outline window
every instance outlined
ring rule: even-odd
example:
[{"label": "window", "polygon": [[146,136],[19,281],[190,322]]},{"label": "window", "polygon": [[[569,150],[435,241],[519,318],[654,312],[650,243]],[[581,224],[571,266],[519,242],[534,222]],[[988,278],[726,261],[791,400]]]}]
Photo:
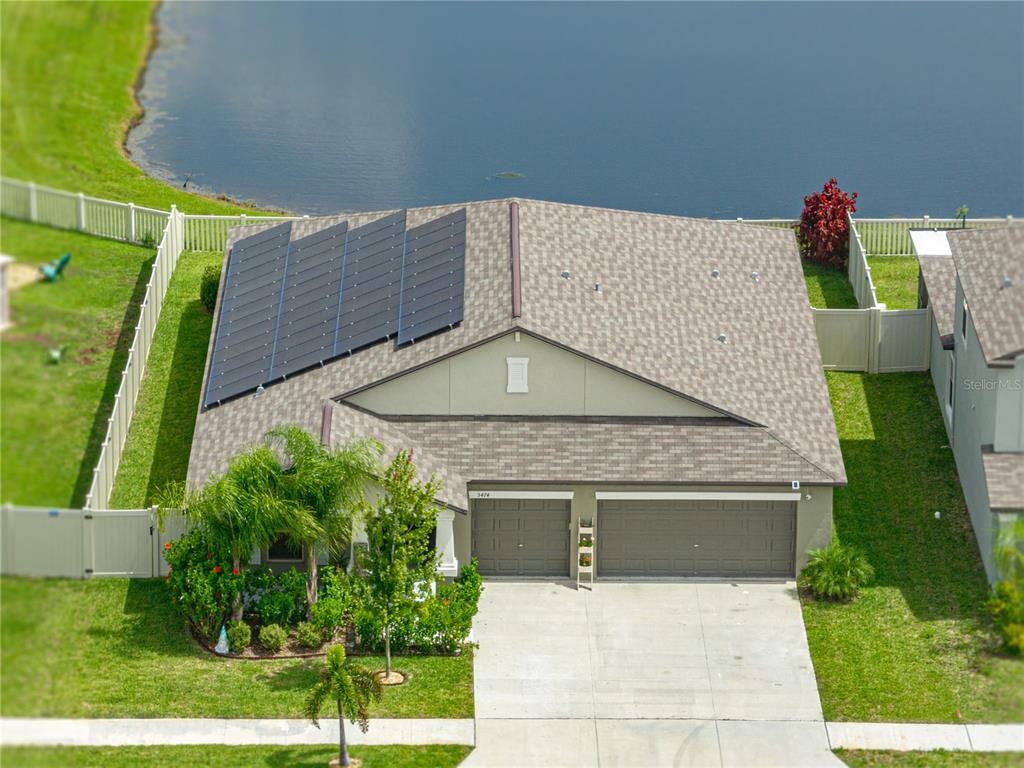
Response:
[{"label": "window", "polygon": [[951,424],[952,422],[955,391],[955,357],[950,353],[947,358],[947,372],[946,399],[945,408]]},{"label": "window", "polygon": [[303,558],[301,547],[297,546],[290,542],[283,533],[269,546],[267,553],[268,561],[301,562]]},{"label": "window", "polygon": [[963,341],[966,342],[967,338],[968,318],[968,306],[965,298],[962,307],[962,319],[961,336]]},{"label": "window", "polygon": [[507,366],[507,393],[528,393],[528,370],[529,358],[513,357],[506,358]]}]

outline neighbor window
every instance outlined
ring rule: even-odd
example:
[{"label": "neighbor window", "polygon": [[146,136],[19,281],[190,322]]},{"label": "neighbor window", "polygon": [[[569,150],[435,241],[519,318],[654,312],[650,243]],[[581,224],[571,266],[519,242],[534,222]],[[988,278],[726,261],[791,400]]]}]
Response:
[{"label": "neighbor window", "polygon": [[506,357],[507,367],[507,393],[528,393],[528,370],[529,358],[515,357]]},{"label": "neighbor window", "polygon": [[961,334],[963,341],[967,341],[968,315],[968,307],[966,299],[965,299],[962,306],[962,323]]},{"label": "neighbor window", "polygon": [[946,409],[949,419],[952,421],[955,391],[955,359],[951,353],[947,359],[947,394]]},{"label": "neighbor window", "polygon": [[271,561],[296,562],[300,562],[303,556],[301,547],[289,541],[287,537],[282,534],[269,546],[267,553],[267,559]]}]

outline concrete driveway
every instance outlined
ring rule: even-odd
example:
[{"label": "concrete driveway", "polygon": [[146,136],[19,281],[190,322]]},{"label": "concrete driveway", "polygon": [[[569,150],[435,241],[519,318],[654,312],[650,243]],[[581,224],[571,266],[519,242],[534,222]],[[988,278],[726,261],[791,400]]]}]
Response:
[{"label": "concrete driveway", "polygon": [[466,766],[526,765],[836,765],[828,745],[800,608],[793,583],[737,582],[597,582],[592,592],[566,582],[487,582],[473,631],[479,646],[475,659],[477,747]]}]

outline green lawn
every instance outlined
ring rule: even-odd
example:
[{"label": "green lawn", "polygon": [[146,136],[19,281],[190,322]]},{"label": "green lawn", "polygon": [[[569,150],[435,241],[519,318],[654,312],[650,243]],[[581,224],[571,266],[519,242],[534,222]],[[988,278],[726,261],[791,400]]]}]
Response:
[{"label": "green lawn", "polygon": [[836,750],[836,755],[853,768],[1015,768],[1024,764],[1024,752],[1000,753],[949,751],[918,752]]},{"label": "green lawn", "polygon": [[154,491],[173,480],[185,481],[213,317],[198,301],[203,269],[209,265],[220,266],[223,256],[216,253],[185,252],[181,256],[166,295],[116,480],[110,506],[114,508],[140,508],[150,505]]},{"label": "green lawn", "polygon": [[857,301],[850,284],[845,270],[824,266],[802,258],[802,264],[811,307],[835,309],[858,309]]},{"label": "green lawn", "polygon": [[120,201],[166,209],[173,203],[188,213],[225,213],[241,211],[237,206],[191,194],[147,176],[123,154],[121,148],[126,129],[140,114],[131,90],[144,61],[150,38],[150,15],[155,3],[70,3],[3,2],[0,6],[0,104],[3,115],[0,131],[0,159],[4,175]]},{"label": "green lawn", "polygon": [[983,604],[987,596],[987,585],[929,375],[924,373],[870,375],[828,372],[827,377],[850,485],[835,491],[834,523],[837,540],[865,549],[878,574],[875,582],[852,604],[840,605],[804,600],[804,617],[824,712],[827,720],[954,722],[959,711],[964,721],[1024,721],[1024,661],[999,655],[996,638]]},{"label": "green lawn", "polygon": [[878,301],[886,304],[888,309],[916,309],[918,304],[918,264],[914,256],[869,256],[868,261]]},{"label": "green lawn", "polygon": [[[89,581],[41,580],[8,577],[0,580],[0,713],[4,716],[63,717],[302,717],[302,701],[323,663],[322,659],[266,662],[220,659],[200,649],[189,637],[183,621],[173,609],[161,580],[98,579]],[[430,717],[463,718],[473,716],[472,654],[457,657],[400,657],[394,666],[410,675],[407,684],[387,689],[383,701],[372,710],[375,717]],[[360,662],[372,668],[384,668],[381,657],[363,657]]]},{"label": "green lawn", "polygon": [[[48,506],[79,506],[84,502],[132,339],[155,252],[111,241],[4,219],[0,221],[0,249],[28,266],[56,259],[66,250],[73,255],[62,279],[56,283],[31,283],[13,291],[10,302],[14,327],[3,333],[2,370],[0,374],[0,495],[4,502]],[[49,349],[67,346],[60,364],[49,363]]]},{"label": "green lawn", "polygon": [[[79,768],[187,768],[193,766],[264,766],[268,768],[322,768],[337,755],[337,748],[330,746],[236,746],[204,745],[199,746],[124,747],[116,748],[5,748],[0,753],[5,768],[48,768],[55,765],[75,766]],[[430,746],[386,746],[350,748],[350,756],[363,760],[363,768],[453,768],[461,763],[471,751],[470,747],[452,745]]]}]

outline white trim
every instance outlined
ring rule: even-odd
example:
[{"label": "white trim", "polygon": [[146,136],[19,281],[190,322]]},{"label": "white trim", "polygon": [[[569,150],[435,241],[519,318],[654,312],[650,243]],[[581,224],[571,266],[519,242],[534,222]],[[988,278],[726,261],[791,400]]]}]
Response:
[{"label": "white trim", "polygon": [[609,491],[596,491],[596,497],[597,501],[606,500],[727,500],[748,501],[753,500],[776,501],[799,501],[802,493],[796,492],[724,492],[702,491],[627,492]]},{"label": "white trim", "polygon": [[478,490],[469,492],[469,499],[540,499],[563,500],[570,500],[574,498],[574,491],[537,491],[495,490]]}]

